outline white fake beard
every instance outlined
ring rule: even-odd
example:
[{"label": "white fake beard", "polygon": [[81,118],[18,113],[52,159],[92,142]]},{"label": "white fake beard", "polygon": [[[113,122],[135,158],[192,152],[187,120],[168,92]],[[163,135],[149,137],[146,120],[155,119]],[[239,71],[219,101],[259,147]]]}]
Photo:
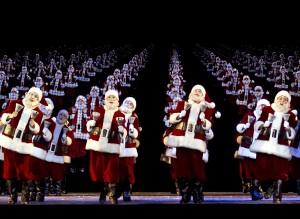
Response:
[{"label": "white fake beard", "polygon": [[197,103],[198,103],[204,100],[204,99],[203,95],[197,96],[198,95],[191,94],[190,97],[191,100]]},{"label": "white fake beard", "polygon": [[290,109],[290,105],[291,104],[287,103],[283,105],[281,105],[275,102],[272,106],[275,111],[282,112],[286,112]]},{"label": "white fake beard", "polygon": [[57,117],[56,122],[61,125],[64,124],[66,124],[64,123],[68,120],[67,119],[63,119],[59,117]]},{"label": "white fake beard", "polygon": [[123,113],[128,114],[133,112],[133,110],[123,105],[120,107],[120,108]]},{"label": "white fake beard", "polygon": [[119,104],[116,100],[114,103],[110,103],[110,102],[105,100],[105,106],[106,106],[108,110],[112,110],[117,108],[119,105]]},{"label": "white fake beard", "polygon": [[31,99],[28,98],[26,96],[23,102],[24,105],[29,108],[32,109],[36,108],[39,104],[39,100],[38,102],[37,100],[33,102],[29,100]]}]

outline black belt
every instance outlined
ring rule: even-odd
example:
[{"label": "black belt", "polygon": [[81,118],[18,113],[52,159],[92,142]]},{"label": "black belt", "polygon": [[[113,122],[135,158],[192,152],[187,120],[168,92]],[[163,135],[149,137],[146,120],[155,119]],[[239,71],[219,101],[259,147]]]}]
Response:
[{"label": "black belt", "polygon": [[33,142],[42,143],[43,144],[47,144],[48,142],[47,143],[42,135],[35,135],[33,139]]},{"label": "black belt", "polygon": [[[5,134],[11,137],[13,137],[15,133],[16,129],[16,128],[13,127],[8,124],[7,124],[3,132]],[[23,132],[23,134],[22,139],[25,140],[32,140],[33,134],[25,132]],[[16,137],[19,138],[21,137],[22,131],[20,130],[19,129]]]},{"label": "black belt", "polygon": [[253,140],[253,138],[247,136],[243,136],[241,142],[244,143],[248,144],[252,144]]},{"label": "black belt", "polygon": [[[193,129],[192,125],[194,124],[188,124],[184,122],[181,122],[177,124],[176,123],[175,128],[178,129],[185,131],[188,129],[192,130]],[[194,132],[197,133],[201,134],[205,134],[204,130],[203,129],[202,125],[195,125]]]},{"label": "black belt", "polygon": [[[275,135],[273,136],[274,138],[276,134],[275,132],[279,130],[274,129],[273,132],[275,133],[271,133],[271,128],[267,127],[263,127],[265,128],[262,128],[260,136],[261,135],[263,135],[267,137],[273,137],[270,135]],[[279,131],[278,136],[278,140],[286,140],[287,138],[286,131]]]},{"label": "black belt", "polygon": [[103,137],[107,137],[108,139],[112,139],[119,138],[119,134],[118,136],[119,133],[116,131],[112,131],[108,129],[102,129],[98,127],[93,127],[90,133],[90,134],[99,136],[101,135]]}]

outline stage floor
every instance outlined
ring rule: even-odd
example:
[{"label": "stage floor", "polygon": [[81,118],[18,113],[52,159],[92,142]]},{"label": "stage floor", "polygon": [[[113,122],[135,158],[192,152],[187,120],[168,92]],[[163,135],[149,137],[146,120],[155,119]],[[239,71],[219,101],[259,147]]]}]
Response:
[{"label": "stage floor", "polygon": [[[27,205],[100,205],[99,200],[99,193],[69,193],[67,194],[62,194],[61,196],[57,196],[53,195],[45,196],[45,202],[31,202]],[[204,192],[204,202],[201,203],[201,205],[219,204],[250,204],[254,205],[261,204],[273,204],[272,198],[268,199],[264,199],[257,201],[252,201],[250,194],[239,193],[219,192]],[[165,193],[164,192],[150,193],[135,192],[132,196],[132,202],[124,202],[121,197],[118,201],[118,205],[140,205],[175,204],[179,204],[181,197],[175,194]],[[283,193],[281,205],[288,204],[300,204],[300,196],[295,193]],[[8,196],[0,195],[0,205],[8,205]],[[21,205],[20,200],[20,194],[18,198],[18,203],[13,205]],[[107,202],[103,205],[111,205],[107,197]],[[192,200],[189,204],[180,204],[183,205],[187,205],[194,204]]]}]

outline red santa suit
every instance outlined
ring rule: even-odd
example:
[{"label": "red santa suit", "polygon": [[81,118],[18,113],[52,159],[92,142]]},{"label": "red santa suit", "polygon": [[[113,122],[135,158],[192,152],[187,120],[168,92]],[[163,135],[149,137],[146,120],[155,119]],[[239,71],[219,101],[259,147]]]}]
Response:
[{"label": "red santa suit", "polygon": [[[109,109],[106,104],[114,104],[118,103],[119,97],[117,91],[113,90],[108,90],[105,95],[105,100],[106,102],[104,106],[96,107],[93,113],[98,112],[100,116],[94,120],[88,121],[87,128],[90,133],[90,137],[87,141],[85,149],[90,151],[90,175],[92,180],[100,182],[100,203],[104,203],[106,199],[106,194],[110,191],[109,195],[111,204],[117,203],[118,196],[116,191],[119,180],[119,157],[122,138],[126,137],[125,120],[125,115],[119,110],[118,105]],[[116,99],[109,101],[113,95]]]},{"label": "red santa suit", "polygon": [[131,201],[131,194],[132,186],[135,182],[135,170],[134,166],[136,157],[138,157],[137,148],[140,143],[139,141],[140,137],[139,118],[134,111],[136,108],[136,100],[132,97],[127,97],[123,102],[122,107],[121,105],[120,110],[124,113],[125,117],[125,124],[128,135],[126,136],[125,141],[121,144],[120,153],[120,180],[119,185],[122,192],[123,190],[123,201]]},{"label": "red santa suit", "polygon": [[298,123],[295,129],[296,131],[296,135],[294,139],[291,143],[292,147],[290,147],[290,150],[292,155],[292,159],[290,163],[289,176],[289,180],[296,182],[296,190],[299,196],[300,194],[300,146],[299,148],[300,140],[300,133],[299,126],[300,128],[300,123],[298,120]]},{"label": "red santa suit", "polygon": [[49,147],[46,156],[48,175],[55,183],[56,189],[56,194],[60,196],[61,190],[60,182],[64,179],[67,172],[67,167],[71,162],[71,158],[69,154],[69,148],[72,143],[74,138],[73,133],[70,129],[66,124],[67,120],[69,116],[68,111],[63,109],[59,111],[57,116],[55,119],[55,128],[53,132],[53,138],[49,145]]},{"label": "red santa suit", "polygon": [[[188,101],[183,100],[178,102],[177,107],[170,116],[170,122],[175,126],[172,132],[169,136],[166,144],[167,146],[176,148],[176,174],[183,199],[180,201],[186,203],[190,201],[191,195],[191,183],[196,188],[193,197],[195,203],[199,203],[203,201],[203,196],[202,192],[203,184],[206,180],[205,163],[207,162],[202,158],[207,149],[206,135],[212,127],[212,110],[208,107],[206,107],[205,100],[206,91],[202,85],[195,85],[192,90]],[[191,99],[192,94],[199,98],[200,102],[198,103]],[[187,109],[187,104],[189,104],[191,108]]]},{"label": "red santa suit", "polygon": [[30,201],[37,201],[41,202],[44,201],[45,191],[45,179],[47,176],[47,170],[48,172],[46,157],[47,152],[49,143],[53,137],[53,133],[55,126],[55,122],[50,118],[54,107],[53,102],[48,98],[43,98],[40,105],[40,109],[44,115],[42,121],[40,130],[33,138],[33,149],[31,155],[27,157],[28,174],[30,195]]},{"label": "red santa suit", "polygon": [[[42,97],[42,92],[39,88],[31,87],[23,100],[12,100],[4,111],[1,118],[1,122],[6,125],[4,130],[0,135],[0,143],[4,150],[4,167],[3,178],[8,180],[10,198],[9,203],[17,203],[17,194],[13,188],[17,185],[12,181],[18,180],[22,181],[22,197],[21,202],[26,205],[29,201],[29,193],[27,185],[28,177],[27,157],[30,156],[33,150],[33,144],[32,139],[34,134],[37,134],[40,130],[40,125],[42,120],[43,114],[39,109],[38,105]],[[37,102],[32,102],[31,100],[37,96]],[[15,118],[10,118],[10,116],[14,116],[16,110],[18,112]],[[27,101],[33,104],[32,108],[28,106]],[[34,120],[34,127],[28,124]]]},{"label": "red santa suit", "polygon": [[[282,195],[281,190],[282,184],[288,180],[289,167],[289,163],[292,158],[289,146],[289,141],[294,139],[296,133],[294,128],[296,125],[296,117],[290,108],[289,105],[291,101],[291,97],[287,91],[282,90],[276,94],[274,102],[269,106],[264,107],[260,118],[255,122],[254,129],[260,133],[257,138],[250,147],[250,151],[255,152],[256,154],[256,160],[257,170],[254,174],[255,179],[264,181],[269,180],[276,182],[273,195],[273,203],[280,203]],[[285,99],[287,99],[286,103],[284,103]]]},{"label": "red santa suit", "polygon": [[[262,106],[270,106],[269,100],[263,99],[258,102],[255,110],[245,114],[236,127],[238,133],[238,141],[239,145],[238,152],[238,156],[244,158],[240,160],[240,177],[243,182],[243,187],[247,187],[247,183],[251,184],[252,179],[254,178],[253,175],[256,170],[255,160],[256,158],[256,153],[250,151],[250,146],[260,133],[254,130],[254,125],[256,121],[260,116],[262,108]],[[244,192],[248,192],[246,190],[251,188],[245,188]]]}]

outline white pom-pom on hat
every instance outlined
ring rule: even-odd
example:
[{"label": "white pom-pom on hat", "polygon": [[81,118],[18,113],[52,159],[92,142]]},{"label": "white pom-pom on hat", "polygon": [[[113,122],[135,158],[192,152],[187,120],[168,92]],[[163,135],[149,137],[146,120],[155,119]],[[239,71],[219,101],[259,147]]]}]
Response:
[{"label": "white pom-pom on hat", "polygon": [[215,115],[216,118],[220,118],[221,116],[221,114],[218,110],[215,114]]},{"label": "white pom-pom on hat", "polygon": [[296,117],[298,115],[298,111],[295,109],[291,110],[291,111]]}]

